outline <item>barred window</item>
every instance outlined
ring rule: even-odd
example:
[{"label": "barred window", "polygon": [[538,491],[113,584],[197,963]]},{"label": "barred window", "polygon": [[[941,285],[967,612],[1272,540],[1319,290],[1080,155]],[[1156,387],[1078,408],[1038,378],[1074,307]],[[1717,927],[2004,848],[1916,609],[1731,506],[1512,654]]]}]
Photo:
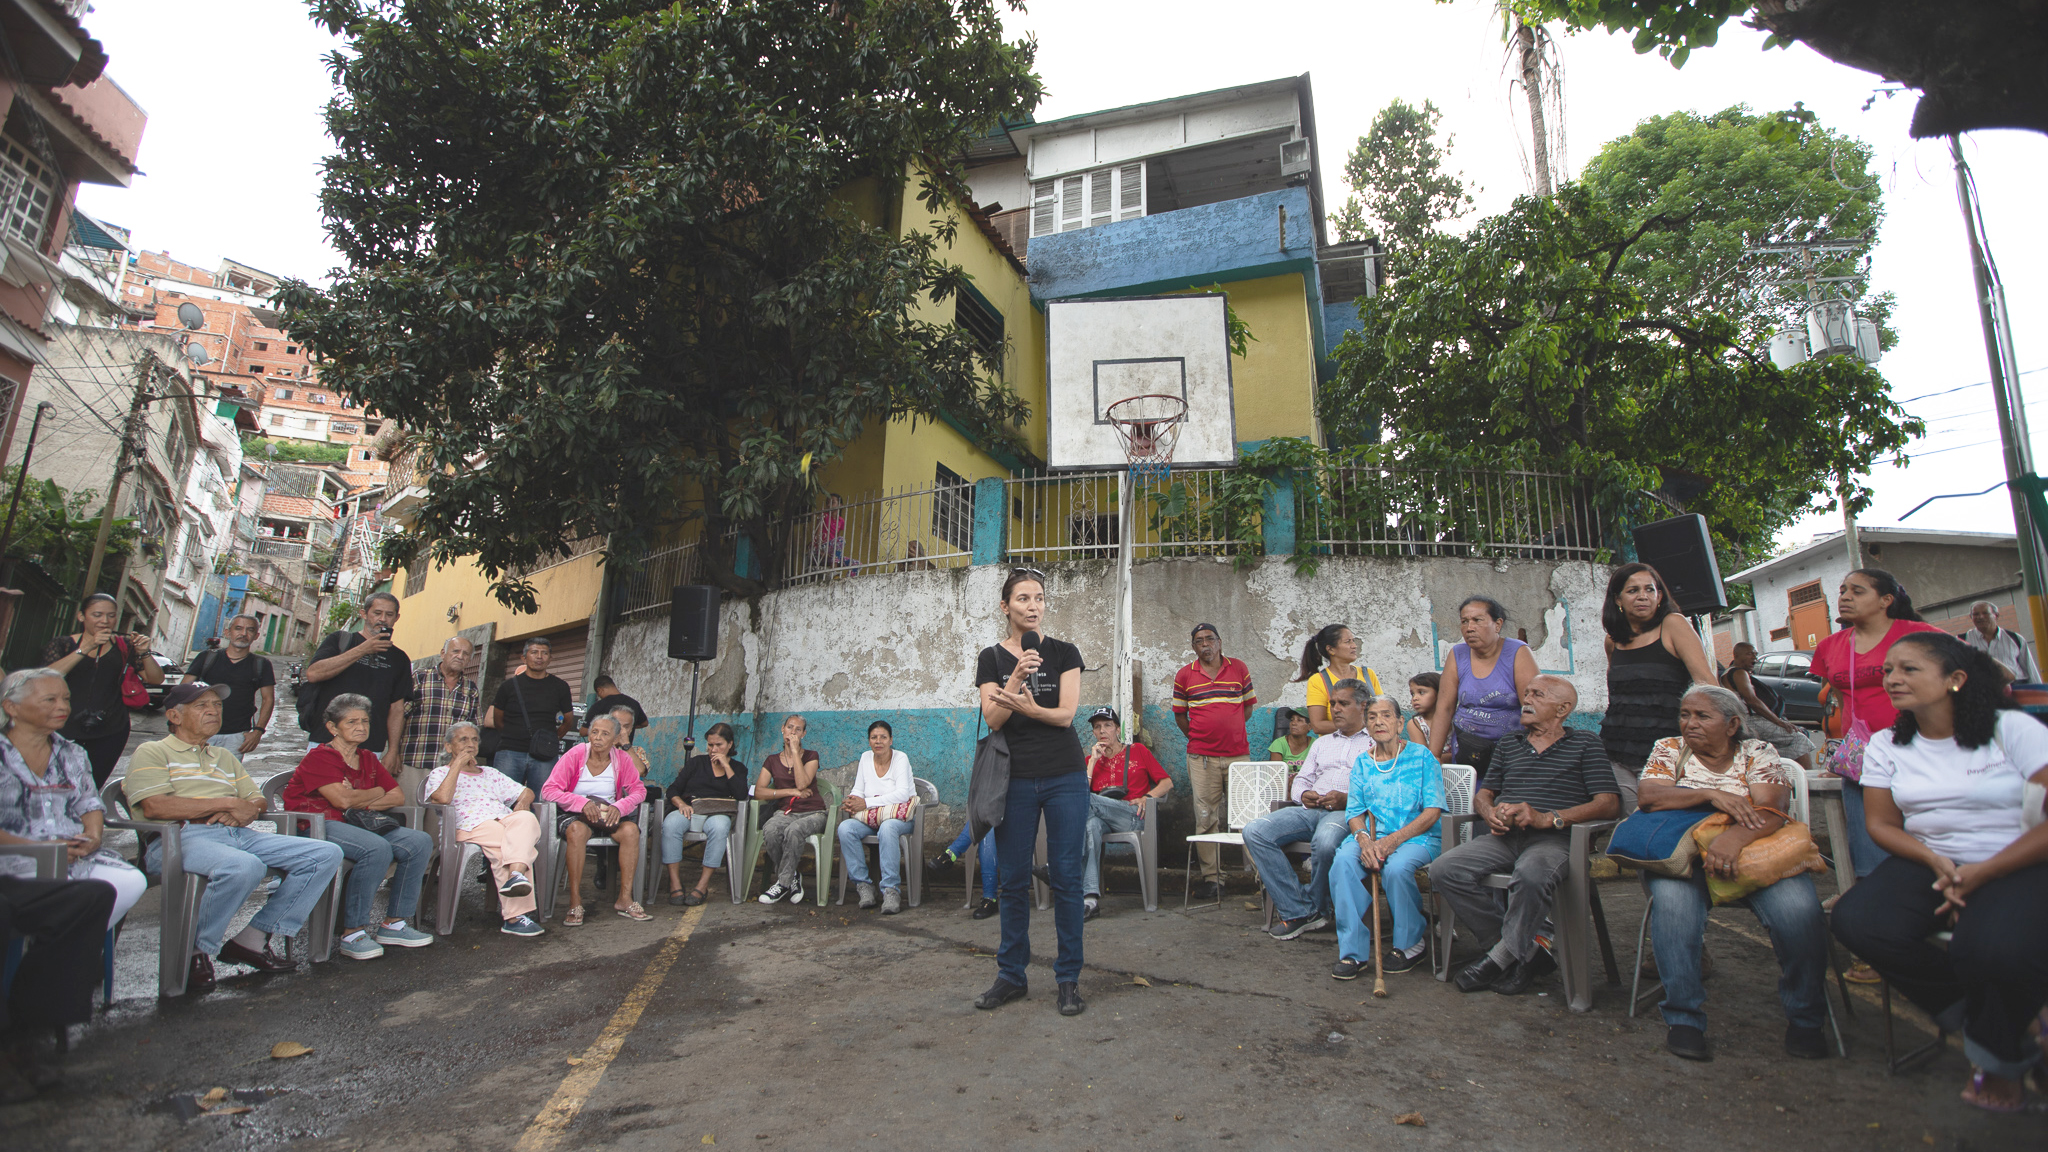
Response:
[{"label": "barred window", "polygon": [[61,179],[32,154],[30,150],[12,137],[0,138],[0,229],[39,250],[48,231]]},{"label": "barred window", "polygon": [[955,324],[969,332],[985,358],[1000,369],[1003,359],[1005,325],[1003,315],[970,291],[962,290],[956,294]]},{"label": "barred window", "polygon": [[972,483],[942,464],[937,464],[933,497],[933,534],[961,552],[971,551],[973,546],[974,490]]}]

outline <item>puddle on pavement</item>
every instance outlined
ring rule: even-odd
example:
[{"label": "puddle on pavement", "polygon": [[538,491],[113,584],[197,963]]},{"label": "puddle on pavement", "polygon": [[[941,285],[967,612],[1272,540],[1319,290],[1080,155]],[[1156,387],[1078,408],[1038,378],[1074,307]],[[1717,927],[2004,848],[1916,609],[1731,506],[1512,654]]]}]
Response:
[{"label": "puddle on pavement", "polygon": [[288,1091],[281,1088],[230,1089],[225,1096],[211,1103],[206,1102],[213,1090],[175,1093],[144,1108],[146,1112],[170,1114],[183,1121],[190,1121],[208,1115],[240,1115]]}]

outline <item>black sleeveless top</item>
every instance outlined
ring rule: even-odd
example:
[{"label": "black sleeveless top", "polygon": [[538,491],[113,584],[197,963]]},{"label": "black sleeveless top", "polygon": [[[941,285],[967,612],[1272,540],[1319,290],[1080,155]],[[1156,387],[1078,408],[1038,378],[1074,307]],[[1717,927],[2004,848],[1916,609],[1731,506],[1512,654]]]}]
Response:
[{"label": "black sleeveless top", "polygon": [[1608,654],[1608,706],[1600,731],[1609,759],[1639,774],[1657,740],[1679,734],[1678,705],[1691,684],[1691,676],[1682,660],[1669,652],[1661,640],[1639,649],[1616,649]]}]

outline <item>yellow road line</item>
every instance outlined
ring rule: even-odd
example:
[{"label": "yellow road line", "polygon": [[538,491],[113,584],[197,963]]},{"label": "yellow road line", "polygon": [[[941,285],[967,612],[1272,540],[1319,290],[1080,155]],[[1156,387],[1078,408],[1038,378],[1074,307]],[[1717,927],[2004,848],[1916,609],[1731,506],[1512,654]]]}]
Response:
[{"label": "yellow road line", "polygon": [[516,1147],[518,1152],[547,1152],[558,1144],[567,1128],[583,1107],[664,980],[705,911],[706,904],[689,909],[611,1018],[597,1040],[582,1054],[580,1063],[572,1069],[524,1132]]}]

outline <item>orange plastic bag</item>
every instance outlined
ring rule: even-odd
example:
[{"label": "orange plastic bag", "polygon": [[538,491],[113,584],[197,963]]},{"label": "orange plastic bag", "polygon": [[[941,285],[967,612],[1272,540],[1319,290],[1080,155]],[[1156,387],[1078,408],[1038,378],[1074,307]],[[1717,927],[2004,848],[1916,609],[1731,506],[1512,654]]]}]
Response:
[{"label": "orange plastic bag", "polygon": [[[1808,872],[1825,872],[1826,868],[1808,825],[1786,817],[1786,823],[1777,830],[1746,845],[1737,855],[1737,875],[1731,878],[1708,875],[1709,892],[1715,905],[1732,903],[1788,877]],[[1695,826],[1691,833],[1703,854],[1719,835],[1733,825],[1727,813],[1716,812]],[[1785,817],[1785,813],[1766,808],[1758,808]]]}]

